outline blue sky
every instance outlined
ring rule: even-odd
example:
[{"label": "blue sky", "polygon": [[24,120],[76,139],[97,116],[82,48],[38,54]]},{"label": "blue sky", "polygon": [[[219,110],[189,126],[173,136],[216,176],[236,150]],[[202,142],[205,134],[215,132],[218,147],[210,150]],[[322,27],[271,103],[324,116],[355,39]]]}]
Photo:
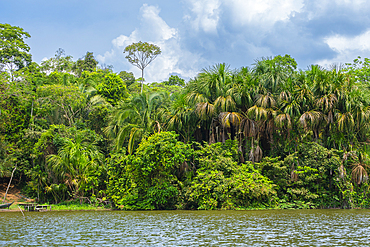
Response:
[{"label": "blue sky", "polygon": [[204,0],[149,0],[145,1],[109,0],[102,1],[88,0],[67,0],[61,1],[31,0],[19,0],[15,1],[2,1],[0,5],[0,22],[22,27],[32,35],[27,41],[30,46],[34,61],[40,63],[42,59],[53,57],[58,48],[64,49],[67,55],[72,55],[75,60],[82,57],[87,51],[93,52],[98,61],[113,66],[116,73],[122,70],[133,71],[138,78],[141,71],[127,62],[123,53],[124,47],[134,42],[145,41],[159,45],[163,53],[145,69],[145,79],[149,82],[166,80],[170,74],[177,74],[186,79],[193,78],[201,69],[223,62],[230,64],[231,68],[238,68],[252,65],[256,59],[263,57],[290,54],[298,63],[299,68],[305,69],[309,64],[319,64],[325,66],[342,63],[350,62],[358,56],[370,58],[370,4],[365,0]]}]

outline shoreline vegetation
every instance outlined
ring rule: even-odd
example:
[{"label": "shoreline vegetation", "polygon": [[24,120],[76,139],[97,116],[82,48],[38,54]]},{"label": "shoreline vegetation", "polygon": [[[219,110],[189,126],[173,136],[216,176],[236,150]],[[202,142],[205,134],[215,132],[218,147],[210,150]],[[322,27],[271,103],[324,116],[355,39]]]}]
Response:
[{"label": "shoreline vegetation", "polygon": [[[305,70],[298,69],[296,60],[289,55],[260,58],[248,67],[233,69],[223,63],[204,68],[197,76],[186,82],[177,75],[171,75],[167,81],[144,83],[145,78],[135,78],[131,71],[113,72],[113,66],[99,65],[92,52],[75,61],[60,48],[53,57],[38,64],[33,61],[25,40],[31,36],[21,28],[5,24],[0,24],[0,48],[0,178],[5,191],[14,174],[14,181],[9,184],[20,189],[22,194],[40,204],[52,204],[54,209],[92,209],[94,205],[111,205],[111,209],[132,210],[213,210],[270,209],[370,208],[369,174],[370,168],[370,59],[357,57],[352,63],[328,68],[312,65]],[[132,61],[136,63],[134,53],[138,51],[154,58],[160,55],[160,47],[141,42],[128,47]]]},{"label": "shoreline vegetation", "polygon": [[[44,205],[53,206],[51,211],[48,210],[44,212],[67,211],[127,211],[120,208],[116,208],[104,206],[98,206],[84,203],[84,204],[77,203],[67,204],[63,203],[59,204],[41,204]],[[212,209],[218,211],[230,210],[239,211],[244,211],[267,210],[292,210],[309,209],[313,208],[296,208],[294,207],[290,208],[274,207],[264,208],[245,208],[223,209]],[[16,204],[11,205],[9,209],[0,209],[0,213],[3,212],[20,212],[19,207],[18,209],[18,204],[14,203]],[[169,211],[175,210],[190,211],[198,210],[196,209],[162,209]],[[323,210],[338,210],[344,208],[317,208]],[[369,209],[367,208],[356,207],[351,209],[359,210],[364,209]],[[139,211],[147,211],[145,210],[136,210]],[[23,212],[28,212],[22,209]]]}]

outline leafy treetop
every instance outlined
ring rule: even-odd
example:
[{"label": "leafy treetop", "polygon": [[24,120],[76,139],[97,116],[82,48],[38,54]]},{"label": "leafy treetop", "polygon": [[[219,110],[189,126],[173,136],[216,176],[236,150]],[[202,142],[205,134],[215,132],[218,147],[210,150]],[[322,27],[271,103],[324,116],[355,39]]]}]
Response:
[{"label": "leafy treetop", "polygon": [[170,86],[174,85],[181,86],[185,86],[185,80],[176,75],[171,75],[168,80],[169,81],[164,81],[165,85],[169,85]]},{"label": "leafy treetop", "polygon": [[119,75],[121,79],[125,82],[126,86],[129,86],[135,82],[135,78],[133,73],[131,72],[122,71],[117,75]]},{"label": "leafy treetop", "polygon": [[94,57],[93,52],[87,52],[83,59],[79,59],[76,63],[74,67],[74,69],[77,73],[80,77],[83,71],[87,71],[92,72],[96,70],[96,67],[98,63]]},{"label": "leafy treetop", "polygon": [[[9,25],[11,24],[0,24],[0,67],[7,67],[9,72],[11,73],[16,70],[24,67],[28,65],[31,61],[31,54],[29,54],[30,47],[23,40],[31,37],[29,33],[25,32],[22,28]],[[13,76],[12,74],[12,79],[14,79]]]},{"label": "leafy treetop", "polygon": [[129,53],[126,57],[130,63],[134,65],[139,68],[142,72],[142,83],[143,85],[144,71],[145,67],[147,67],[161,52],[160,47],[156,46],[157,45],[146,43],[148,42],[143,42],[139,41],[138,43],[134,43],[130,45],[125,48],[124,53]]},{"label": "leafy treetop", "polygon": [[141,42],[131,44],[125,48],[124,53],[129,53],[126,57],[129,61],[131,63],[138,67],[138,68],[142,70],[156,58],[161,52],[160,48],[154,44],[150,44],[146,42],[143,42],[139,41]]}]

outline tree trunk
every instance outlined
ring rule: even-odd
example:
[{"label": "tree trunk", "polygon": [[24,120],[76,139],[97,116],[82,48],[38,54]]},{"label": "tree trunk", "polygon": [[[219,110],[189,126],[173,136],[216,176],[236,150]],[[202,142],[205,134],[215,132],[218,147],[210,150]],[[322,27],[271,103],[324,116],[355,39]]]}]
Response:
[{"label": "tree trunk", "polygon": [[141,83],[141,95],[143,92],[143,83],[144,77],[143,79],[144,71],[142,68],[142,72]]},{"label": "tree trunk", "polygon": [[5,194],[4,197],[3,203],[5,204],[6,197],[10,186],[11,184],[14,173],[17,167],[16,165],[12,172],[10,180]]}]

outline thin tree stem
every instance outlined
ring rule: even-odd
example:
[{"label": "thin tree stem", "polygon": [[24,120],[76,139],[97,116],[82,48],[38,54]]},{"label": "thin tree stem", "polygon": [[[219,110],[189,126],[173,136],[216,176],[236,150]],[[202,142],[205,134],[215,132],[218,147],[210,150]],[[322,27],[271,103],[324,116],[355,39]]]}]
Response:
[{"label": "thin tree stem", "polygon": [[7,187],[6,194],[5,192],[3,203],[5,204],[6,197],[10,186],[11,184],[14,173],[17,167],[16,165],[14,169],[13,169],[9,183]]}]

